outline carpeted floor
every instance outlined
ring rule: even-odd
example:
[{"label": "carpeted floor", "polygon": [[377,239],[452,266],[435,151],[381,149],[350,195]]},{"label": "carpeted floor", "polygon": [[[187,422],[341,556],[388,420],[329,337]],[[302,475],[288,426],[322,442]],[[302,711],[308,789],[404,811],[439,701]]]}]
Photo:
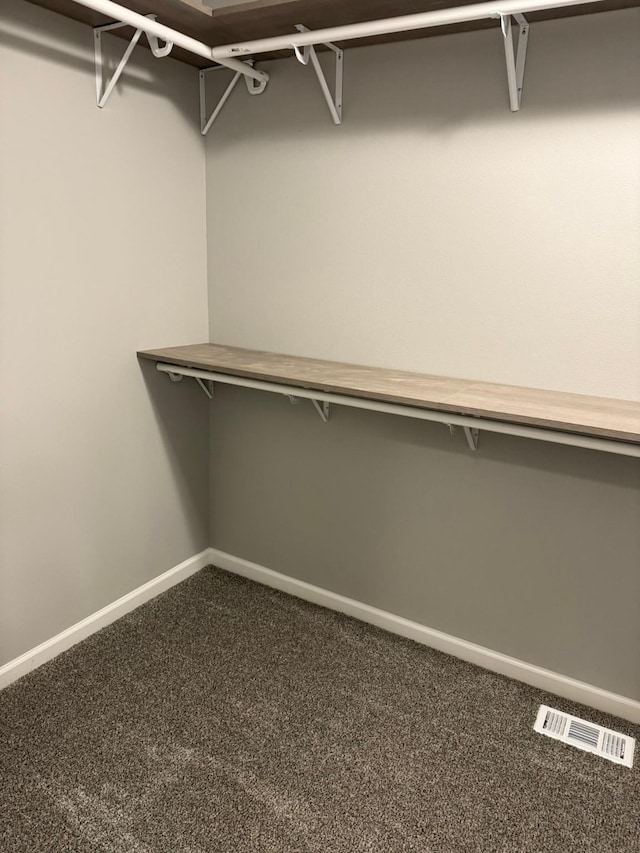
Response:
[{"label": "carpeted floor", "polygon": [[640,849],[640,762],[630,771],[533,733],[536,707],[544,701],[639,737],[638,728],[552,697],[360,623],[214,569],[207,569],[116,623],[0,693],[0,849],[2,853],[121,852],[130,853],[406,853],[638,853]]}]

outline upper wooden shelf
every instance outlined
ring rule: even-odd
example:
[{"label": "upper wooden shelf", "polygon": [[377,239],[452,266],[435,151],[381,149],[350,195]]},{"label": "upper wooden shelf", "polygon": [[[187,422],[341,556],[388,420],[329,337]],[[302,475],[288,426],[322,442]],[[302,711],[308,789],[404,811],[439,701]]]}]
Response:
[{"label": "upper wooden shelf", "polygon": [[640,444],[640,403],[628,401],[435,376],[270,353],[213,344],[198,344],[137,352],[139,358],[305,389],[321,391],[449,413],[481,417],[502,422],[556,430],[592,437],[619,440]]},{"label": "upper wooden shelf", "polygon": [[[340,0],[257,0],[214,11],[202,5],[196,0],[117,0],[123,5],[140,14],[156,13],[159,22],[209,45],[216,46],[295,33],[295,24],[303,24],[312,30],[468,5],[473,3],[450,0]],[[355,46],[433,36],[498,26],[496,21],[485,20],[363,39],[351,42]],[[640,5],[640,0],[605,0],[598,2],[526,14],[530,22],[626,8]],[[109,23],[110,19],[70,0],[28,0],[36,5],[55,11],[93,27]],[[171,56],[196,67],[206,67],[206,60],[175,47]],[[114,31],[113,35],[130,39],[133,32],[129,27]],[[289,51],[260,55],[256,59],[293,56]],[[351,44],[343,41],[342,46]]]}]

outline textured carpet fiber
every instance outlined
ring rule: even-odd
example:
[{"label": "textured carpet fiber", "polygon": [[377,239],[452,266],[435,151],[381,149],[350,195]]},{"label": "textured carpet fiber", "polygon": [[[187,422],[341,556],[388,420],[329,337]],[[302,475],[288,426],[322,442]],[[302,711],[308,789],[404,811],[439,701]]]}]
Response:
[{"label": "textured carpet fiber", "polygon": [[207,569],[117,622],[0,693],[0,850],[4,853],[131,851],[137,853],[202,853],[248,851],[268,853],[358,853],[362,851],[433,853],[628,853],[640,851],[640,774],[534,734],[532,727],[538,705],[544,701],[639,737],[636,727],[565,702],[360,623],[214,569]]}]

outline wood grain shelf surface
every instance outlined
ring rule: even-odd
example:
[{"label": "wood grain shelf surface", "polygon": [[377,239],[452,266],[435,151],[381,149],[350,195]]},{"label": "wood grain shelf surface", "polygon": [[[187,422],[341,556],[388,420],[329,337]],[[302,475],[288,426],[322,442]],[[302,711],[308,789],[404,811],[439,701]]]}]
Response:
[{"label": "wood grain shelf surface", "polygon": [[[196,0],[116,0],[122,5],[141,14],[156,13],[160,23],[173,28],[210,46],[229,44],[294,33],[296,24],[301,23],[313,30],[417,13],[470,5],[477,0],[353,0],[347,3],[343,0],[257,0],[211,11]],[[353,46],[405,40],[487,28],[499,29],[498,21],[481,20],[471,22],[342,42],[341,45]],[[530,22],[619,9],[640,5],[640,0],[603,0],[599,2],[529,13],[527,17]],[[28,0],[35,4],[92,26],[108,23],[112,20],[71,0]],[[205,59],[177,48],[171,53],[174,58],[198,67],[210,65]],[[292,57],[292,50],[259,55],[255,59]],[[130,39],[133,29],[113,30],[113,36]],[[144,39],[139,43],[146,48],[148,42]]]},{"label": "wood grain shelf surface", "polygon": [[581,435],[640,443],[640,403],[629,401],[436,376],[299,357],[214,344],[197,344],[137,352],[139,358],[290,386],[445,412],[482,417],[504,422],[564,431]]}]

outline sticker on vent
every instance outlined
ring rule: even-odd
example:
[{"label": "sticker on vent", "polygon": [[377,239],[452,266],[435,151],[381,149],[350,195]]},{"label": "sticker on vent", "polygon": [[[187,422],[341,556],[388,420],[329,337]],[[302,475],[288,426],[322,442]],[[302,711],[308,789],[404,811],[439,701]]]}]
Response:
[{"label": "sticker on vent", "polygon": [[535,731],[576,747],[585,751],[594,753],[611,761],[632,768],[635,745],[635,739],[565,713],[558,711],[542,704],[539,709],[534,727]]}]

